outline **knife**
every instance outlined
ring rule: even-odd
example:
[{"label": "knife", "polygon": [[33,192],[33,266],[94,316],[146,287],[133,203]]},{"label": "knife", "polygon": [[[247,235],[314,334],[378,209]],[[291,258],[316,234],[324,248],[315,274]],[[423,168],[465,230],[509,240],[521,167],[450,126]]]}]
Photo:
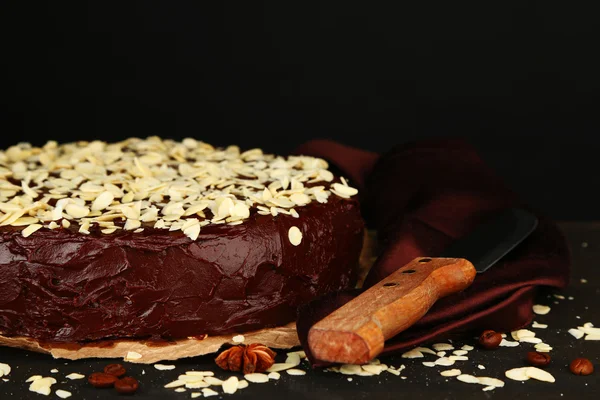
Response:
[{"label": "knife", "polygon": [[378,355],[383,349],[385,340],[389,339],[408,328],[425,315],[438,299],[463,290],[471,285],[477,273],[483,273],[513,249],[534,231],[538,223],[536,216],[526,210],[518,208],[512,208],[501,212],[449,246],[439,257],[420,257],[416,258],[312,326],[308,335],[308,345],[315,358],[329,362],[353,364],[364,364]]}]

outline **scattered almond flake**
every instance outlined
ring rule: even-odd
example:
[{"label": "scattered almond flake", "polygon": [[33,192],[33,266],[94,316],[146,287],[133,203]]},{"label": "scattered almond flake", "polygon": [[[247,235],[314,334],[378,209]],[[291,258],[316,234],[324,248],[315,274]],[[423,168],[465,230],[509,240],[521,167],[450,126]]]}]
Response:
[{"label": "scattered almond flake", "polygon": [[550,352],[553,348],[547,344],[545,343],[539,343],[534,346],[537,352]]},{"label": "scattered almond flake", "polygon": [[72,396],[72,394],[71,392],[60,389],[59,389],[55,392],[57,396],[64,399]]},{"label": "scattered almond flake", "polygon": [[239,380],[236,376],[232,376],[226,380],[222,383],[223,392],[229,394],[233,394],[237,391],[238,387]]},{"label": "scattered almond flake", "polygon": [[461,375],[461,371],[458,369],[451,369],[449,370],[441,371],[440,374],[441,376],[448,377],[452,377]]},{"label": "scattered almond flake", "polygon": [[243,343],[245,341],[245,337],[242,335],[237,335],[233,337],[232,340],[235,343]]},{"label": "scattered almond flake", "polygon": [[437,352],[436,355],[439,357],[443,357],[447,354],[446,353],[445,351],[439,351],[441,352]]},{"label": "scattered almond flake", "polygon": [[298,365],[297,364],[287,363],[274,363],[268,370],[267,368],[267,372],[278,372],[286,370],[294,367]]},{"label": "scattered almond flake", "polygon": [[394,375],[399,376],[400,376],[400,372],[397,370],[396,369],[388,368],[386,371]]},{"label": "scattered almond flake", "polygon": [[349,382],[353,381],[353,378],[352,377],[348,377],[347,379]]},{"label": "scattered almond flake", "polygon": [[[218,386],[222,385],[223,381],[219,379],[212,376],[206,376],[202,379],[204,379],[204,381],[210,385]],[[245,379],[247,376],[248,375],[245,375]]]},{"label": "scattered almond flake", "polygon": [[39,379],[42,379],[42,376],[40,375],[32,375],[34,376],[30,376],[25,382],[27,383],[32,382]]},{"label": "scattered almond flake", "polygon": [[52,373],[57,373],[60,371],[57,369],[53,369],[49,371]]},{"label": "scattered almond flake", "polygon": [[480,364],[477,366],[479,368],[477,369],[484,370],[485,368],[486,367]]},{"label": "scattered almond flake", "polygon": [[219,393],[209,388],[204,388],[203,390],[202,388],[202,392],[205,398],[206,397],[207,397],[219,395]]},{"label": "scattered almond flake", "polygon": [[479,383],[486,386],[500,387],[504,387],[505,383],[501,380],[496,378],[486,377],[478,377]]},{"label": "scattered almond flake", "polygon": [[203,395],[201,394],[203,393],[198,392],[195,392],[191,393],[191,398],[197,398]]},{"label": "scattered almond flake", "polygon": [[508,336],[504,333],[502,333],[501,336],[502,338],[506,338]]},{"label": "scattered almond flake", "polygon": [[532,328],[541,329],[545,329],[549,326],[546,324],[541,324],[536,321],[533,321],[532,326]]},{"label": "scattered almond flake", "polygon": [[465,383],[472,383],[479,384],[479,380],[477,377],[467,374],[462,374],[457,376],[457,380],[458,380]]},{"label": "scattered almond flake", "polygon": [[187,383],[186,382],[182,380],[176,380],[164,385],[164,388],[174,388],[178,387],[183,386]]},{"label": "scattered almond flake", "polygon": [[362,365],[361,368],[365,371],[375,375],[378,375],[386,369],[383,364],[376,365],[366,364],[367,365]]},{"label": "scattered almond flake", "polygon": [[596,341],[600,340],[600,335],[596,334],[589,334],[585,336],[585,340],[590,341]]},{"label": "scattered almond flake", "polygon": [[569,333],[574,337],[577,339],[581,339],[585,334],[585,333],[577,329],[573,328],[572,328],[568,330],[568,334]]},{"label": "scattered almond flake", "polygon": [[587,334],[598,335],[600,334],[600,328],[588,327],[584,326],[578,326],[577,329]]},{"label": "scattered almond flake", "polygon": [[514,347],[519,346],[519,342],[509,341],[503,339],[500,344],[501,347]]},{"label": "scattered almond flake", "polygon": [[210,384],[209,384],[203,380],[199,379],[200,380],[192,381],[188,381],[185,383],[185,387],[188,389],[198,389],[205,388],[210,386]]},{"label": "scattered almond flake", "polygon": [[453,355],[459,356],[463,356],[469,353],[468,352],[467,350],[455,350],[454,352],[453,350]]},{"label": "scattered almond flake", "polygon": [[574,297],[573,296],[569,296],[568,299],[569,300],[574,300]]},{"label": "scattered almond flake", "polygon": [[450,366],[454,364],[455,362],[455,360],[449,358],[443,357],[441,357],[435,361],[435,365],[446,366]]},{"label": "scattered almond flake", "polygon": [[248,387],[248,381],[241,379],[238,383],[238,390],[240,390]]},{"label": "scattered almond flake", "polygon": [[293,226],[289,229],[288,234],[288,236],[289,240],[292,245],[297,246],[301,243],[303,235],[299,228],[295,226]]},{"label": "scattered almond flake", "polygon": [[583,324],[583,327],[586,328],[592,328],[594,327],[593,323],[589,322],[587,322]]},{"label": "scattered almond flake", "polygon": [[141,354],[134,351],[128,351],[126,357],[124,358],[126,361],[129,360],[138,360],[142,358],[143,357]]},{"label": "scattered almond flake", "polygon": [[61,222],[62,227],[66,229],[70,227],[71,224],[70,221],[69,221],[65,219],[64,218]]},{"label": "scattered almond flake", "polygon": [[511,332],[511,335],[513,339],[518,341],[523,338],[531,337],[535,337],[536,333],[526,329],[523,329]]},{"label": "scattered almond flake", "polygon": [[533,308],[533,312],[536,314],[541,315],[545,315],[549,313],[551,309],[549,306],[543,305],[534,305]]},{"label": "scattered almond flake", "polygon": [[267,375],[269,379],[276,380],[280,379],[280,375],[281,376],[278,372],[271,372]]},{"label": "scattered almond flake", "polygon": [[67,374],[66,378],[72,380],[84,379],[85,377],[86,376],[78,373],[72,373],[68,375]]},{"label": "scattered almond flake", "polygon": [[186,371],[185,375],[196,376],[204,377],[207,376],[214,376],[214,372],[210,371],[196,371],[192,370],[190,371]]},{"label": "scattered almond flake", "polygon": [[194,375],[182,374],[178,376],[177,380],[181,380],[187,382],[196,382],[203,381],[205,377],[204,376]]},{"label": "scattered almond flake", "polygon": [[306,375],[306,371],[298,369],[292,368],[292,369],[285,370],[287,374],[297,376]]},{"label": "scattered almond flake", "polygon": [[527,370],[531,367],[522,367],[520,368],[515,368],[508,370],[505,372],[505,376],[510,379],[518,381],[525,381],[530,379],[530,376],[527,375]]},{"label": "scattered almond flake", "polygon": [[487,386],[483,388],[482,391],[490,391],[495,389],[497,387],[495,386]]},{"label": "scattered almond flake", "polygon": [[548,372],[538,368],[534,367],[529,367],[525,370],[525,374],[530,378],[532,378],[541,381],[553,383],[555,382],[555,378],[549,373]]},{"label": "scattered almond flake", "polygon": [[553,298],[554,297],[558,299],[563,300],[565,299],[565,296],[557,294],[553,294]]},{"label": "scattered almond flake", "polygon": [[520,339],[520,342],[531,343],[537,344],[538,343],[542,343],[542,341],[540,338],[532,337],[525,337]]},{"label": "scattered almond flake", "polygon": [[154,367],[158,370],[171,370],[175,369],[175,365],[170,365],[158,364],[154,364]]},{"label": "scattered almond flake", "polygon": [[433,350],[426,347],[416,347],[416,348],[412,350],[415,350],[421,352],[421,353],[435,355],[437,354],[436,351]]},{"label": "scattered almond flake", "polygon": [[411,359],[416,358],[423,358],[424,356],[422,352],[415,349],[413,349],[402,354],[401,358],[407,358]]},{"label": "scattered almond flake", "polygon": [[252,383],[264,383],[268,382],[269,378],[268,375],[261,373],[249,373],[251,374],[246,374],[244,375],[244,379]]},{"label": "scattered almond flake", "polygon": [[56,379],[49,377],[40,378],[32,381],[29,387],[29,390],[36,393],[45,395],[49,395],[51,392],[51,386],[57,382]]},{"label": "scattered almond flake", "polygon": [[186,392],[187,390],[187,389],[183,387],[178,387],[180,388],[177,388],[173,391],[181,393],[182,392]]},{"label": "scattered almond flake", "polygon": [[28,237],[35,232],[43,227],[43,225],[39,224],[31,224],[21,231],[22,236],[24,237]]},{"label": "scattered almond flake", "polygon": [[469,345],[463,345],[461,349],[466,351],[470,351],[474,350],[474,347]]},{"label": "scattered almond flake", "polygon": [[360,373],[362,369],[360,365],[348,364],[344,364],[339,367],[339,372],[346,375],[355,375]]},{"label": "scattered almond flake", "polygon": [[469,358],[466,356],[459,356],[454,355],[447,357],[452,361],[467,361]]},{"label": "scattered almond flake", "polygon": [[4,363],[0,363],[0,377],[9,375],[11,371],[11,368],[9,364]]},{"label": "scattered almond flake", "polygon": [[301,362],[300,356],[296,353],[289,353],[285,361],[286,364],[292,364],[295,366],[299,365]]},{"label": "scattered almond flake", "polygon": [[432,347],[437,351],[449,351],[454,350],[454,346],[450,345],[452,344],[442,343],[437,343],[432,345]]},{"label": "scattered almond flake", "polygon": [[581,277],[580,282],[586,284],[584,283],[588,283],[588,280],[584,278],[582,278]]},{"label": "scattered almond flake", "polygon": [[[288,352],[287,354],[288,356],[292,354],[296,354],[297,355],[302,359],[306,358],[306,354],[304,350],[298,350],[300,351]],[[376,363],[377,359],[375,359],[370,362],[371,363]]]},{"label": "scattered almond flake", "polygon": [[423,362],[422,364],[427,367],[433,367],[437,364],[434,362]]}]

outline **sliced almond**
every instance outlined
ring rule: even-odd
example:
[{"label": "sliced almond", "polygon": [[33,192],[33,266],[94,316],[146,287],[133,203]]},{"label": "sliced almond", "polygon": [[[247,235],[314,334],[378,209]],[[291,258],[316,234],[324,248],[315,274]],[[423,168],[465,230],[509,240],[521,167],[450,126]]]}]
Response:
[{"label": "sliced almond", "polygon": [[292,369],[285,370],[287,374],[297,376],[306,375],[306,371],[298,369],[292,368]]},{"label": "sliced almond", "polygon": [[237,390],[239,381],[237,377],[233,376],[232,376],[226,380],[222,383],[223,392],[229,394],[234,394]]},{"label": "sliced almond", "polygon": [[551,309],[549,306],[543,305],[534,305],[533,308],[533,312],[536,314],[541,315],[545,315],[549,313]]},{"label": "sliced almond", "polygon": [[440,374],[441,376],[448,377],[458,376],[461,375],[461,370],[457,369],[451,369],[449,370],[441,371]]},{"label": "sliced almond", "polygon": [[449,351],[454,350],[454,346],[450,345],[452,344],[442,343],[436,343],[431,346],[437,351]]},{"label": "sliced almond", "polygon": [[401,358],[411,358],[409,359],[418,358],[422,358],[424,357],[423,353],[415,349],[413,349],[402,354]]},{"label": "sliced almond", "polygon": [[465,383],[474,383],[478,384],[479,383],[479,379],[477,377],[467,374],[462,374],[457,376],[457,380],[458,380]]},{"label": "sliced almond", "polygon": [[529,367],[522,367],[520,368],[514,368],[506,371],[505,374],[506,377],[512,380],[521,381],[525,381],[530,379],[530,376],[528,376],[527,371]]},{"label": "sliced almond", "polygon": [[541,381],[553,383],[555,382],[555,378],[549,373],[548,372],[538,368],[534,367],[528,367],[525,372],[526,375],[531,378]]},{"label": "sliced almond", "polygon": [[244,379],[252,383],[265,383],[269,381],[268,375],[261,373],[249,373],[251,374],[246,374],[244,375]]}]

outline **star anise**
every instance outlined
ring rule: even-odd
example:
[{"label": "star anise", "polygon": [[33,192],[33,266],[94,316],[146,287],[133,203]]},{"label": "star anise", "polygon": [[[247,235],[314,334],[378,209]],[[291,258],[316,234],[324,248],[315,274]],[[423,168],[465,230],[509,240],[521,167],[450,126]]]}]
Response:
[{"label": "star anise", "polygon": [[216,364],[224,370],[235,371],[241,371],[245,374],[256,372],[264,372],[274,364],[276,353],[263,344],[255,343],[247,346],[242,345],[234,346],[222,352],[215,360]]}]

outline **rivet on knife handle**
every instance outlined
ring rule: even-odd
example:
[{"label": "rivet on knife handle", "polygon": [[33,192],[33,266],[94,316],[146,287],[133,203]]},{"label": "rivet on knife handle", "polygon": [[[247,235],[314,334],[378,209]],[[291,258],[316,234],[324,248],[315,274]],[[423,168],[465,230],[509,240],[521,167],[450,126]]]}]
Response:
[{"label": "rivet on knife handle", "polygon": [[472,283],[476,274],[474,266],[468,260],[457,258],[422,258],[415,259],[314,325],[309,331],[308,342],[311,351],[316,358],[324,361],[355,364],[363,364],[377,356],[383,349],[384,341],[407,329],[424,315],[437,300],[450,294],[462,291]]}]

